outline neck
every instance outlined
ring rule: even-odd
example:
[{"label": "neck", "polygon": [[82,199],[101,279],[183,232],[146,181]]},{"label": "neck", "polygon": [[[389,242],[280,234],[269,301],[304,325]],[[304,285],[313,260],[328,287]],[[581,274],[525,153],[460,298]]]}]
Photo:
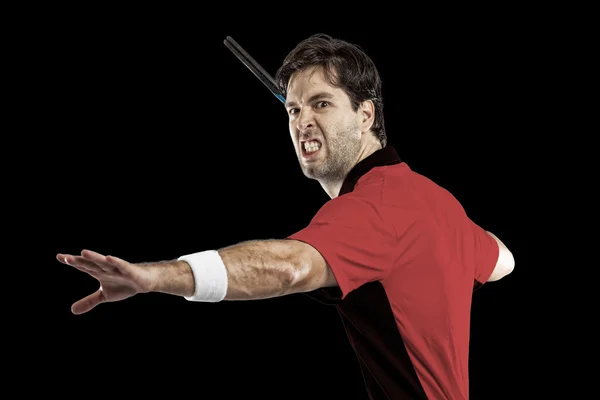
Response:
[{"label": "neck", "polygon": [[343,184],[343,180],[328,181],[320,180],[319,182],[321,185],[323,189],[327,194],[332,199],[338,196],[340,190]]},{"label": "neck", "polygon": [[323,189],[332,199],[338,196],[345,179],[350,171],[359,163],[366,158],[372,154],[376,151],[382,149],[382,147],[378,140],[375,142],[369,142],[364,145],[358,153],[356,161],[347,168],[341,179],[328,180],[324,179],[318,180]]}]

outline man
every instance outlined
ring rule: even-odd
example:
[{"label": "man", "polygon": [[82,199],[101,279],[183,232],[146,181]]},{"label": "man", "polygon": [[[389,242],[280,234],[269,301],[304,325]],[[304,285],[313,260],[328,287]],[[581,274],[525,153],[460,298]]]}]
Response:
[{"label": "man", "polygon": [[71,310],[77,314],[87,312],[100,303],[122,300],[138,293],[161,292],[182,296],[191,301],[253,300],[302,293],[337,307],[361,367],[370,399],[468,399],[468,363],[470,310],[473,288],[506,275],[514,268],[513,256],[500,240],[471,221],[457,200],[447,191],[411,169],[386,142],[380,77],[372,61],[359,47],[324,35],[315,35],[300,43],[286,58],[275,77],[285,98],[291,136],[301,168],[307,177],[318,181],[331,199],[319,211],[306,228],[282,240],[249,241],[216,250],[209,250],[183,256],[173,261],[139,264],[85,250],[79,256],[58,254],[57,259],[99,279],[101,289],[75,303]]}]

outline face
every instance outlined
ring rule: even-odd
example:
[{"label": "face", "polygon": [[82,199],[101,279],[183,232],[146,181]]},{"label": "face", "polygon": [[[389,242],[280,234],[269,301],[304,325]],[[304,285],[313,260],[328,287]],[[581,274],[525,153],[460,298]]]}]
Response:
[{"label": "face", "polygon": [[353,111],[350,100],[346,93],[341,89],[332,86],[325,80],[321,67],[295,73],[291,78],[288,85],[286,104],[289,120],[289,129],[298,159],[303,172],[309,178],[326,181],[342,180],[356,163],[360,153],[362,136],[361,127],[362,114],[360,109]]}]

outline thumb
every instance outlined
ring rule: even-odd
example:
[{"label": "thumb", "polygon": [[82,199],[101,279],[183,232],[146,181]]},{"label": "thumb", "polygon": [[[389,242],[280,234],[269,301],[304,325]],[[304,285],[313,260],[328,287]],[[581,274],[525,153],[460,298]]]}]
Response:
[{"label": "thumb", "polygon": [[99,304],[103,302],[103,297],[102,288],[100,287],[97,291],[79,300],[72,305],[71,309],[74,314],[82,314],[89,311]]}]

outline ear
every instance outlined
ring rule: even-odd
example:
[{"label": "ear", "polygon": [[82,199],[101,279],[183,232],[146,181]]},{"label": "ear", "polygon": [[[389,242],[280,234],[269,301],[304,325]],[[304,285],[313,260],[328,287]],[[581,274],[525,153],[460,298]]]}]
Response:
[{"label": "ear", "polygon": [[373,124],[375,115],[375,107],[373,101],[369,100],[364,100],[361,104],[359,108],[359,114],[362,132],[368,132]]}]

